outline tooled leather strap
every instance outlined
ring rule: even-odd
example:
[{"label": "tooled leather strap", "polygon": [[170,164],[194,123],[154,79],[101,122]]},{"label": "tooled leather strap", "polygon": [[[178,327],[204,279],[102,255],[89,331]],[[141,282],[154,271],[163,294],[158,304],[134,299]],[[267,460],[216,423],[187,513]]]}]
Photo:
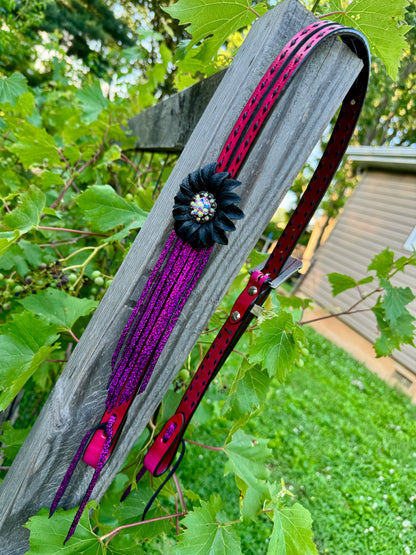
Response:
[{"label": "tooled leather strap", "polygon": [[368,47],[364,38],[358,31],[330,22],[320,22],[303,29],[288,43],[266,72],[240,116],[218,160],[217,171],[230,171],[231,177],[235,175],[273,106],[300,66],[315,48],[331,36],[339,36],[363,62],[362,70],[344,99],[331,137],[315,172],[297,207],[272,253],[261,270],[254,270],[247,285],[235,303],[226,321],[205,356],[184,395],[176,412],[166,423],[146,455],[143,464],[144,468],[156,476],[163,474],[172,462],[184,433],[206,390],[254,316],[252,311],[254,306],[262,306],[271,290],[272,282],[282,273],[297,242],[323,197],[342,159],[357,122],[364,100],[368,84],[370,62]]}]

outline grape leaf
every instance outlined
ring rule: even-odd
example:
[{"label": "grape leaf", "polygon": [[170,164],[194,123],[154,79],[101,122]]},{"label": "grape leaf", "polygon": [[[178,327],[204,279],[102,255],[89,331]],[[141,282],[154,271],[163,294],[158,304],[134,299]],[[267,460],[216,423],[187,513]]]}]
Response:
[{"label": "grape leaf", "polygon": [[50,324],[38,318],[30,312],[24,312],[15,316],[13,320],[0,327],[0,351],[2,355],[0,362],[0,403],[0,410],[4,410],[10,403],[31,376],[45,359],[50,357],[51,353],[60,346],[52,345],[59,337],[57,333],[58,329],[56,325]]},{"label": "grape leaf", "polygon": [[180,542],[173,552],[178,555],[237,555],[242,553],[239,539],[230,526],[222,525],[220,521],[221,517],[219,513],[224,503],[218,495],[211,495],[208,502],[201,502],[201,506],[188,513],[182,521],[186,528],[185,532],[181,535]]},{"label": "grape leaf", "polygon": [[63,544],[73,519],[77,511],[77,508],[66,511],[62,509],[58,509],[54,514],[53,518],[49,519],[49,509],[43,508],[36,515],[32,516],[24,526],[30,530],[30,549],[26,553],[29,555],[68,555],[73,554],[96,555],[101,552],[100,541],[97,535],[92,532],[88,517],[88,511],[97,507],[95,500],[88,503],[75,532],[71,539],[64,546]]},{"label": "grape leaf", "polygon": [[45,160],[54,165],[62,165],[58,150],[52,136],[48,134],[44,128],[39,128],[33,125],[26,123],[22,123],[19,129],[19,140],[9,147],[9,150],[15,153],[19,158],[23,166],[27,169],[33,165],[43,165]]},{"label": "grape leaf", "polygon": [[252,6],[250,0],[234,0],[230,2],[224,2],[220,0],[180,0],[173,5],[163,9],[172,17],[179,20],[181,25],[189,24],[186,30],[192,35],[192,40],[187,44],[188,49],[202,40],[206,38],[203,48],[202,58],[206,61],[212,58],[230,35],[236,31],[251,24],[258,15],[263,15],[267,10],[267,6],[263,3]]},{"label": "grape leaf", "polygon": [[393,327],[386,317],[385,305],[380,297],[378,301],[371,309],[376,318],[380,336],[374,343],[374,347],[377,357],[386,356],[392,353],[393,349],[400,349],[402,343],[414,346],[414,334],[415,328],[413,324],[414,318],[407,310],[398,318]]},{"label": "grape leaf", "polygon": [[350,276],[338,273],[328,273],[328,281],[330,282],[332,290],[332,294],[334,297],[346,290],[357,287],[356,281]]},{"label": "grape leaf", "polygon": [[251,365],[244,359],[230,389],[230,393],[223,407],[223,415],[230,411],[230,416],[233,420],[253,411],[260,408],[265,401],[270,381],[267,371],[264,370],[260,364]]},{"label": "grape leaf", "polygon": [[308,510],[297,503],[290,507],[284,507],[279,510],[276,503],[273,518],[274,526],[267,553],[271,555],[319,555],[313,540],[312,523],[312,519]]},{"label": "grape leaf", "polygon": [[416,265],[416,257],[413,253],[412,255],[408,257],[404,256],[400,257],[395,261],[394,266],[394,267],[403,272],[404,272],[407,265]]},{"label": "grape leaf", "polygon": [[82,120],[88,124],[98,119],[99,115],[107,108],[109,100],[103,96],[103,95],[99,81],[95,81],[94,83],[84,88],[79,90],[75,96],[80,102],[82,113]]},{"label": "grape leaf", "polygon": [[0,78],[0,104],[9,103],[13,107],[14,107],[19,97],[28,91],[26,80],[22,74],[15,72],[9,77],[4,78]]},{"label": "grape leaf", "polygon": [[2,256],[11,245],[19,238],[20,234],[19,230],[14,230],[14,232],[1,232],[0,235],[0,256]]},{"label": "grape leaf", "polygon": [[20,204],[13,210],[4,216],[3,221],[4,224],[7,228],[12,229],[19,230],[21,234],[27,233],[29,231],[35,226],[39,224],[45,203],[45,194],[35,186],[32,186],[20,196]]},{"label": "grape leaf", "polygon": [[[268,487],[264,481],[269,475],[269,471],[265,463],[266,459],[270,456],[272,452],[267,446],[268,440],[255,438],[245,433],[239,429],[234,435],[231,442],[223,448],[228,458],[224,468],[224,476],[231,472],[235,474],[237,483],[244,496],[241,512],[243,517],[254,518],[263,501],[268,495]],[[242,484],[246,484],[245,489]]]},{"label": "grape leaf", "polygon": [[408,314],[408,310],[405,308],[407,304],[411,302],[415,297],[410,288],[394,287],[387,279],[381,279],[380,283],[386,292],[383,298],[383,302],[385,310],[386,319],[394,326],[400,317]]},{"label": "grape leaf", "polygon": [[239,429],[234,435],[231,442],[225,445],[224,450],[229,460],[225,463],[224,475],[233,472],[246,482],[249,485],[258,486],[258,479],[266,479],[270,473],[264,463],[266,459],[270,456],[272,452],[267,446],[268,440],[256,438],[247,434]]},{"label": "grape leaf", "polygon": [[74,323],[82,316],[86,316],[98,305],[98,301],[91,300],[86,298],[76,298],[61,290],[50,288],[39,292],[36,296],[29,296],[19,301],[26,309],[30,311],[53,324],[57,325],[62,329],[66,330],[71,329]]},{"label": "grape leaf", "polygon": [[13,461],[18,452],[20,448],[24,442],[31,428],[17,429],[14,428],[10,421],[7,421],[2,424],[1,431],[1,436],[2,450],[9,461]]},{"label": "grape leaf", "polygon": [[376,274],[379,279],[386,278],[389,274],[393,266],[394,260],[394,252],[386,248],[378,254],[374,256],[367,269],[368,271],[375,270]]},{"label": "grape leaf", "polygon": [[108,185],[94,185],[87,188],[85,192],[78,196],[77,203],[83,212],[86,218],[97,231],[107,231],[121,225],[129,229],[141,227],[146,219],[147,213],[142,210],[133,203],[126,200],[121,197]]},{"label": "grape leaf", "polygon": [[351,26],[362,32],[368,41],[372,52],[380,58],[386,66],[388,74],[396,81],[403,49],[408,48],[404,36],[411,27],[400,23],[404,20],[405,12],[405,7],[410,4],[408,0],[354,0],[344,7],[342,0],[330,0],[329,12],[342,12],[328,16],[332,20],[337,21],[347,26]]},{"label": "grape leaf", "polygon": [[268,371],[271,377],[277,375],[279,381],[283,382],[286,376],[286,373],[298,356],[298,342],[302,341],[304,334],[303,330],[294,322],[292,314],[283,310],[271,318],[264,320],[259,326],[259,332],[256,336],[255,342],[251,347],[251,351],[249,357],[252,363],[257,362],[261,363]]}]

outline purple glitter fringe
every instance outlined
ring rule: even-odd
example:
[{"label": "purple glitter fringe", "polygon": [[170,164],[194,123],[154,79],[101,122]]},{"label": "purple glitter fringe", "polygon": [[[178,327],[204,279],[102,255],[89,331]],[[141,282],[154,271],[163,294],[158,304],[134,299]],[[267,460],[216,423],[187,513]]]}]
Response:
[{"label": "purple glitter fringe", "polygon": [[[132,397],[140,384],[140,393],[146,388],[155,366],[187,300],[207,262],[213,247],[196,252],[189,244],[182,241],[173,230],[167,242],[120,337],[112,358],[112,373],[108,383],[107,410],[114,408]],[[73,535],[107,459],[113,435],[113,426],[117,415],[112,415],[106,425],[106,439],[93,476],[80,506],[76,514],[64,543]],[[51,505],[50,517],[54,512],[67,487],[73,473],[95,428],[86,433],[66,473]],[[136,482],[140,480],[146,471],[143,467],[136,476]],[[122,500],[131,492],[130,485],[123,495]]]},{"label": "purple glitter fringe", "polygon": [[139,355],[136,360],[130,360],[128,366],[131,370],[131,373],[125,384],[124,389],[119,401],[120,404],[126,401],[133,395],[141,376],[146,368],[168,324],[172,314],[179,300],[188,284],[190,270],[193,274],[193,264],[198,253],[194,251],[190,253],[181,253],[178,266],[173,271],[168,278],[173,285],[169,295],[166,299],[162,298],[156,303],[157,309],[150,319],[151,330],[147,337],[141,343],[142,347]]},{"label": "purple glitter fringe", "polygon": [[[155,279],[173,244],[176,237],[175,231],[172,232],[155,266],[152,271],[141,295],[138,302],[131,315],[122,333],[112,358],[112,367],[113,370],[127,335],[128,334],[133,323],[143,305]],[[111,376],[110,381],[113,380]]]},{"label": "purple glitter fringe", "polygon": [[182,258],[186,254],[180,250],[182,241],[178,240],[174,246],[167,261],[162,270],[162,273],[154,290],[145,312],[140,319],[134,333],[127,337],[121,352],[121,357],[116,366],[116,372],[109,388],[109,392],[106,403],[107,410],[115,407],[119,396],[131,371],[137,356],[145,344],[150,333],[159,315],[161,308],[172,291],[167,284],[169,275],[177,276],[183,266]]},{"label": "purple glitter fringe", "polygon": [[106,439],[97,464],[94,474],[80,506],[75,516],[70,528],[67,536],[64,542],[64,544],[72,537],[78,524],[87,503],[91,495],[105,463],[107,459],[110,446],[113,435],[113,425],[116,419],[116,415],[112,415],[109,419],[106,425]]},{"label": "purple glitter fringe", "polygon": [[90,437],[94,431],[94,429],[90,429],[85,435],[81,442],[77,452],[74,457],[63,479],[59,488],[51,505],[50,509],[49,518],[53,515],[59,502],[65,491],[68,485],[74,471],[88,441],[89,441]]},{"label": "purple glitter fringe", "polygon": [[113,357],[113,371],[109,382],[106,409],[110,410],[130,399],[134,394],[143,376],[140,392],[144,391],[159,357],[170,335],[184,305],[199,277],[207,261],[212,248],[197,252],[192,247],[175,236],[173,231],[159,259],[155,269],[152,273],[120,339]]},{"label": "purple glitter fringe", "polygon": [[175,310],[169,322],[165,333],[160,340],[143,380],[139,390],[139,394],[143,392],[147,386],[157,361],[179,317],[183,307],[197,282],[207,262],[212,249],[211,247],[205,251],[199,266],[192,277],[187,290],[185,292]]}]

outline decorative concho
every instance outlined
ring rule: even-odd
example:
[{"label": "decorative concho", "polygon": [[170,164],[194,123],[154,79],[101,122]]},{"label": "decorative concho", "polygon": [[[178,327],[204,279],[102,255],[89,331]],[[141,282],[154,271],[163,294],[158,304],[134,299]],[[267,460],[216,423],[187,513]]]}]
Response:
[{"label": "decorative concho", "polygon": [[213,195],[205,191],[201,191],[201,193],[195,195],[193,199],[190,204],[190,212],[191,216],[196,222],[201,223],[207,222],[213,219],[215,215],[217,204]]},{"label": "decorative concho", "polygon": [[173,210],[173,214],[175,221],[175,231],[182,240],[188,243],[197,251],[210,247],[216,242],[222,244],[229,244],[225,231],[235,231],[235,224],[231,221],[243,218],[245,214],[235,205],[242,199],[231,191],[242,183],[230,178],[227,172],[215,173],[216,163],[212,163],[188,175],[181,184],[179,192],[175,197],[175,204]]}]

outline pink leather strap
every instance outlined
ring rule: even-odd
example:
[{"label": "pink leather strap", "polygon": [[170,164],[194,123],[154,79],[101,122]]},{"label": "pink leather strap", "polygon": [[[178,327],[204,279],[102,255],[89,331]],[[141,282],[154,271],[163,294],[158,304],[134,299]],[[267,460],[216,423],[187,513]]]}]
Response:
[{"label": "pink leather strap", "polygon": [[[296,34],[272,63],[247,103],[228,138],[218,159],[216,172],[228,171],[233,178],[237,173],[276,102],[286,90],[288,84],[298,69],[316,47],[331,36],[338,36],[363,60],[364,66],[359,76],[344,100],[332,136],[309,185],[270,257],[261,272],[253,272],[248,285],[237,300],[229,317],[206,355],[187,390],[175,414],[167,423],[145,457],[144,466],[155,475],[160,475],[167,469],[173,459],[182,436],[206,389],[253,317],[249,310],[253,303],[262,306],[270,290],[269,283],[281,272],[298,240],[324,195],[345,151],[356,124],[367,88],[369,71],[369,58],[367,42],[359,32],[330,21],[315,22]],[[106,440],[101,430],[95,433],[83,457],[84,462],[96,466],[98,452]],[[133,396],[131,400],[118,407],[116,425],[119,433]],[[115,411],[105,412],[102,423],[106,422]],[[249,293],[252,287],[256,288],[256,294]],[[116,432],[111,450],[117,438]]]},{"label": "pink leather strap", "polygon": [[[227,356],[239,339],[253,317],[252,311],[253,305],[262,306],[270,291],[271,283],[281,273],[300,237],[325,193],[342,159],[357,122],[367,89],[370,63],[368,47],[364,38],[358,31],[330,22],[318,22],[302,30],[287,45],[271,65],[242,112],[219,157],[216,171],[229,171],[232,177],[236,174],[273,106],[297,70],[314,49],[330,36],[338,36],[363,60],[363,69],[344,100],[331,137],[320,162],[296,209],[272,253],[261,270],[253,272],[247,285],[235,303],[228,318],[204,358],[185,393],[175,414],[165,425],[146,455],[143,464],[152,474],[158,476],[164,473],[171,463],[188,424],[211,381],[224,363]],[[168,433],[168,442],[162,439]]]}]

